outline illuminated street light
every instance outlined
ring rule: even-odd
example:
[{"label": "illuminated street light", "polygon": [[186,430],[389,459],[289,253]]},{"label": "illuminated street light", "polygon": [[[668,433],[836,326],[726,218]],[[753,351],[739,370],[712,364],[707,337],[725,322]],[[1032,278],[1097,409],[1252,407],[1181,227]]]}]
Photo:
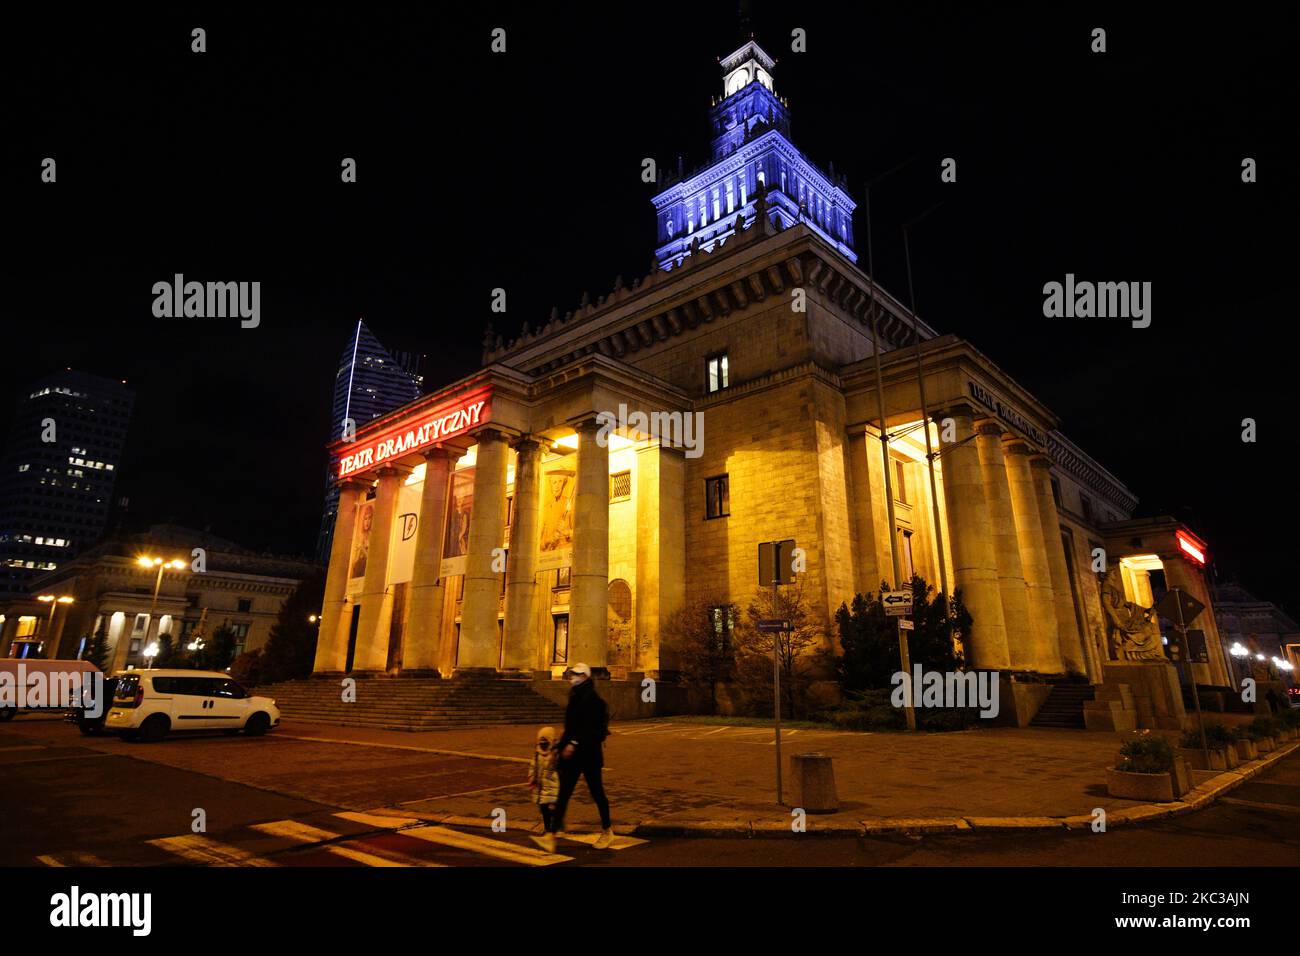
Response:
[{"label": "illuminated street light", "polygon": [[318,623],[319,619],[317,615],[313,614],[308,616],[308,623],[314,624]]},{"label": "illuminated street light", "polygon": [[[136,563],[143,568],[151,568],[156,567],[158,571],[152,596],[149,617],[149,626],[152,627],[156,614],[156,608],[164,571],[169,568],[177,570],[184,568],[186,563],[177,558],[169,560],[161,557],[145,555],[139,555]],[[152,656],[147,647],[144,653],[152,667]],[[153,654],[157,654],[157,643],[148,646],[153,649]]]},{"label": "illuminated street light", "polygon": [[47,636],[52,636],[53,622],[56,609],[61,604],[65,605],[74,603],[75,599],[71,596],[65,595],[61,596],[57,596],[53,594],[45,594],[37,596],[37,600],[50,604],[50,613],[47,622]]},{"label": "illuminated street light", "polygon": [[1238,642],[1234,642],[1230,649],[1230,654],[1237,657],[1245,657],[1249,655],[1249,651]]},{"label": "illuminated street light", "polygon": [[143,650],[143,656],[148,660],[147,668],[152,668],[154,659],[159,651],[158,645],[156,642],[151,644]]}]

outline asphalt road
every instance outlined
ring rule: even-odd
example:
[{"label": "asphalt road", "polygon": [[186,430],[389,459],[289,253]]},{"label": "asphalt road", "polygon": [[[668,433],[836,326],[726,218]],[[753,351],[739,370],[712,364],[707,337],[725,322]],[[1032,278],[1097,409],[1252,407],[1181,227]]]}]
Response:
[{"label": "asphalt road", "polygon": [[0,866],[146,865],[361,866],[614,866],[641,867],[884,866],[1294,866],[1300,856],[1300,760],[1290,759],[1239,788],[1208,810],[1149,826],[1113,828],[1107,832],[1067,831],[835,838],[810,835],[735,839],[621,838],[612,852],[589,846],[594,834],[561,841],[554,855],[537,850],[529,838],[535,820],[505,820],[505,830],[430,825],[401,815],[401,805],[434,797],[518,786],[522,764],[380,747],[290,739],[201,736],[169,739],[158,745],[130,744],[114,738],[83,738],[70,724],[22,716],[0,727],[0,818],[10,823],[0,844]]}]

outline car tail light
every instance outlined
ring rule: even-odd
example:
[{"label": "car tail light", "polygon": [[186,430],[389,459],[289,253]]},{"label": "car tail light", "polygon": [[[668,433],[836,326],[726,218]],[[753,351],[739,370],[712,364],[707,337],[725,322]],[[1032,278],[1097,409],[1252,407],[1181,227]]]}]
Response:
[{"label": "car tail light", "polygon": [[133,706],[138,707],[143,703],[145,694],[143,686],[138,686],[136,692],[134,699]]}]

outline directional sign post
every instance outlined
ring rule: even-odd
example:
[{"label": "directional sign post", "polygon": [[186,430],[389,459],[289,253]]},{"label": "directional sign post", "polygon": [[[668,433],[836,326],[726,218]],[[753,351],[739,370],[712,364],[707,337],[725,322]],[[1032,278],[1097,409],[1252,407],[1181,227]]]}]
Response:
[{"label": "directional sign post", "polygon": [[[910,655],[906,631],[914,631],[914,624],[909,618],[913,610],[913,592],[909,589],[882,591],[881,600],[887,617],[897,619],[900,660],[903,672],[910,675],[911,671]],[[909,694],[905,713],[908,730],[917,730],[914,702]]]},{"label": "directional sign post", "polygon": [[1209,768],[1208,748],[1195,673],[1191,665],[1196,658],[1189,652],[1187,625],[1205,609],[1204,604],[1180,588],[1174,586],[1154,608],[1160,615],[1173,621],[1178,634],[1177,639],[1192,687],[1205,764]]},{"label": "directional sign post", "polygon": [[[762,543],[758,547],[759,586],[771,585],[772,591],[772,612],[777,613],[779,605],[778,584],[791,584],[794,578],[792,560],[796,546],[794,538]],[[779,650],[782,633],[792,629],[790,620],[767,619],[759,622],[758,629],[762,632],[773,634],[774,729],[774,744],[776,763],[776,785],[778,804],[783,804],[783,789],[781,759],[781,708]]]},{"label": "directional sign post", "polygon": [[911,614],[913,607],[913,598],[910,589],[905,591],[888,591],[883,594],[881,600],[885,608],[886,615],[890,617],[904,617]]}]

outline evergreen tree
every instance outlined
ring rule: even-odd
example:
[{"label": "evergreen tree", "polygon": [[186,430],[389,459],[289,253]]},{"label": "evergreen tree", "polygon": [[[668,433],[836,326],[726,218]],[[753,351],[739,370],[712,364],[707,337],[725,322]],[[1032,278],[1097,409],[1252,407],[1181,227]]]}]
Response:
[{"label": "evergreen tree", "polygon": [[100,627],[90,639],[83,654],[83,659],[89,661],[102,671],[108,666],[109,648],[106,633],[106,622],[101,622]]},{"label": "evergreen tree", "polygon": [[[314,666],[324,588],[324,574],[319,572],[303,580],[282,606],[277,621],[273,626],[260,660],[260,678],[269,683],[306,677],[310,675]],[[314,623],[309,619],[313,616],[318,617]]]}]

